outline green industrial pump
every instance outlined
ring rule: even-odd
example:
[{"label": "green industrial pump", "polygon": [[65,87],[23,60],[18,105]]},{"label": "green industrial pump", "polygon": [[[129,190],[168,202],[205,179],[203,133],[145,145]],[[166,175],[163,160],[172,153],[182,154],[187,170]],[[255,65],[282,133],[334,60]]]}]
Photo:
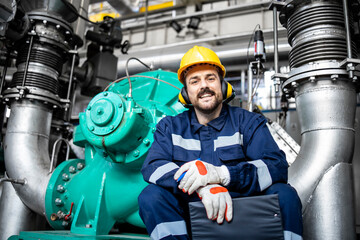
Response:
[{"label": "green industrial pump", "polygon": [[[46,215],[50,225],[55,229],[68,231],[59,231],[33,232],[32,237],[51,239],[60,239],[73,236],[84,235],[90,236],[107,235],[115,223],[129,223],[136,226],[145,227],[139,216],[137,199],[139,194],[147,184],[143,179],[140,169],[150,147],[153,141],[153,134],[156,128],[156,123],[165,116],[178,114],[184,110],[183,106],[177,101],[179,90],[182,86],[178,80],[175,73],[158,70],[144,73],[131,77],[132,92],[129,88],[129,84],[126,78],[122,81],[112,84],[107,90],[96,95],[89,103],[86,110],[79,115],[79,124],[74,131],[74,144],[85,148],[85,159],[70,159],[60,164],[54,171],[49,182],[46,194]],[[25,239],[29,233],[22,233],[21,239]],[[128,97],[130,91],[133,95]]]}]

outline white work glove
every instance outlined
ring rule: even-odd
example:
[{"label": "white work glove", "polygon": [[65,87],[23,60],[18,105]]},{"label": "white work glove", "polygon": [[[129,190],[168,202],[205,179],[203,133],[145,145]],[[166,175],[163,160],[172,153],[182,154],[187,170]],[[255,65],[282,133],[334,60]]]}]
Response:
[{"label": "white work glove", "polygon": [[225,216],[226,221],[231,222],[233,215],[233,209],[231,196],[226,188],[221,186],[217,184],[211,184],[204,187],[198,188],[197,192],[204,205],[206,210],[207,216],[211,221],[216,219],[218,224],[222,224]]},{"label": "white work glove", "polygon": [[181,188],[184,193],[188,192],[189,195],[196,191],[200,187],[205,186],[209,184],[220,184],[224,186],[228,185],[230,181],[230,174],[226,166],[224,165],[217,167],[211,164],[204,162],[200,160],[195,160],[190,162],[186,163],[180,167],[178,171],[175,173],[174,178],[176,180],[185,172],[185,176],[182,178],[178,187],[180,190]]}]

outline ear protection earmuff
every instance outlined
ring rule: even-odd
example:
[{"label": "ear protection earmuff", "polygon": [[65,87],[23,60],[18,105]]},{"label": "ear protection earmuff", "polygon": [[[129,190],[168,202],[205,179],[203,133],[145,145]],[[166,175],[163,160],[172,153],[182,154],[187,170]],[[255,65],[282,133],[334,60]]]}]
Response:
[{"label": "ear protection earmuff", "polygon": [[224,80],[222,80],[222,89],[223,99],[223,103],[227,103],[231,101],[235,96],[235,92],[231,84],[227,82]]},{"label": "ear protection earmuff", "polygon": [[[223,98],[223,102],[226,103],[230,102],[235,96],[235,93],[233,88],[232,85],[224,80],[221,80],[221,87]],[[192,106],[191,102],[190,101],[185,87],[183,87],[180,92],[178,96],[178,99],[180,103],[182,103],[184,107],[188,108]]]},{"label": "ear protection earmuff", "polygon": [[187,94],[186,88],[184,87],[183,87],[180,92],[178,96],[178,100],[184,107],[188,108],[192,106],[192,105]]}]

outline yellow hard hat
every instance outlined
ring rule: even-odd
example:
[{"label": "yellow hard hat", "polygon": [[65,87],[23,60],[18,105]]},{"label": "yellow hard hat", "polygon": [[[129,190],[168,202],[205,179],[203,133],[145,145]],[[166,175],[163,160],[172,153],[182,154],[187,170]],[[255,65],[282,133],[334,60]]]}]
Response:
[{"label": "yellow hard hat", "polygon": [[215,65],[221,69],[222,73],[220,73],[224,78],[226,72],[225,68],[221,63],[219,58],[216,54],[215,52],[208,48],[200,46],[195,46],[192,48],[187,52],[186,52],[181,61],[179,70],[178,71],[178,78],[181,83],[184,84],[184,71],[189,67],[197,64],[204,63]]}]

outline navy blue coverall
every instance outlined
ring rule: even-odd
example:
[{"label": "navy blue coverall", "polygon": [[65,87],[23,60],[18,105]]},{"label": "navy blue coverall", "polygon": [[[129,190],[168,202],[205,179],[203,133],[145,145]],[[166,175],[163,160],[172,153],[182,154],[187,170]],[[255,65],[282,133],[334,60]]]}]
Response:
[{"label": "navy blue coverall", "polygon": [[261,115],[249,112],[243,109],[224,104],[219,117],[209,122],[206,126],[199,123],[193,109],[184,112],[174,117],[165,117],[157,124],[157,128],[154,134],[154,141],[141,170],[145,180],[150,183],[139,196],[140,215],[152,239],[188,239],[191,235],[189,224],[188,201],[200,201],[196,193],[189,196],[178,189],[178,184],[173,178],[176,171],[185,163],[199,158],[203,161],[219,166],[226,165],[230,174],[230,182],[227,187],[232,197],[242,197],[265,194],[278,194],[280,208],[282,216],[285,240],[293,239],[298,240],[302,239],[302,228],[301,203],[295,190],[287,182],[287,172],[288,166],[285,155],[277,146],[266,125],[266,119]]}]

